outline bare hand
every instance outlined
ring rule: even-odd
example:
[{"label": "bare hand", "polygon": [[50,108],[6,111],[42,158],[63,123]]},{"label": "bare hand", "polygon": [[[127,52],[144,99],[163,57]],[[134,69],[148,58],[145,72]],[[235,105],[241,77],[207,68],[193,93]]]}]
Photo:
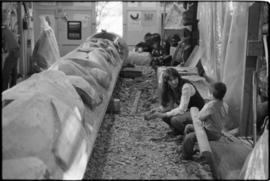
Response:
[{"label": "bare hand", "polygon": [[153,119],[158,118],[162,118],[166,117],[166,114],[164,113],[158,112],[154,112],[151,117]]},{"label": "bare hand", "polygon": [[152,109],[148,112],[150,113],[151,113],[151,114],[155,112],[159,112],[159,110],[160,112],[159,107],[156,107]]}]

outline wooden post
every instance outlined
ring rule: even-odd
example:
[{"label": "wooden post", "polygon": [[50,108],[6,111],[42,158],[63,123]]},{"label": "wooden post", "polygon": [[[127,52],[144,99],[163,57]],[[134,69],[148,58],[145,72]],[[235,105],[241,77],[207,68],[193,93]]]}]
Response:
[{"label": "wooden post", "polygon": [[141,90],[139,90],[136,94],[134,103],[132,109],[131,114],[135,114],[137,110],[138,102],[141,94]]},{"label": "wooden post", "polygon": [[256,72],[257,71],[253,72],[252,89],[252,101],[253,105],[252,103],[253,117],[253,146],[254,148],[256,143],[257,137],[257,76]]},{"label": "wooden post", "polygon": [[199,147],[201,156],[205,158],[209,164],[212,171],[213,177],[215,180],[218,176],[217,175],[216,166],[214,162],[214,159],[212,151],[209,143],[208,138],[200,120],[199,121],[198,115],[199,111],[198,108],[194,107],[192,107],[190,111],[193,123],[194,129],[196,134],[197,140]]},{"label": "wooden post", "polygon": [[257,58],[257,57],[262,55],[263,46],[262,41],[260,41],[261,37],[260,28],[260,22],[261,4],[263,3],[256,2],[251,6],[249,7],[248,28],[248,37],[247,53],[245,66],[244,79],[243,96],[241,99],[240,119],[239,130],[240,136],[247,136],[252,135],[252,121],[253,116],[252,107],[252,73],[256,70]]}]

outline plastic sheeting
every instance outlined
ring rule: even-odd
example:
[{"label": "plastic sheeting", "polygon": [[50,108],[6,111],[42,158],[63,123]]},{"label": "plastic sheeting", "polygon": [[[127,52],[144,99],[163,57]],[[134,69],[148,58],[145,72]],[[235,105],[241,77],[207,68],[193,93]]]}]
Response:
[{"label": "plastic sheeting", "polygon": [[177,4],[178,3],[173,3],[172,7],[169,10],[169,12],[167,16],[166,15],[165,24],[165,28],[170,29],[177,29],[184,26],[182,22],[182,15],[185,10],[182,6]]},{"label": "plastic sheeting", "polygon": [[49,67],[60,58],[59,48],[57,42],[54,31],[53,30],[49,25],[44,16],[40,16],[41,24],[41,32],[37,42],[36,42],[32,57],[33,65],[38,72],[46,69]]},{"label": "plastic sheeting", "polygon": [[242,169],[240,173],[240,178],[238,179],[264,180],[269,179],[269,133],[268,129],[265,129],[263,134],[262,135],[259,139],[254,148],[246,160]]},{"label": "plastic sheeting", "polygon": [[230,123],[224,126],[228,129],[230,129],[238,126],[240,119],[240,113],[242,89],[244,80],[244,76],[247,40],[248,20],[248,11],[250,3],[248,2],[198,2],[198,16],[199,22],[198,26],[200,34],[200,45],[204,50],[201,60],[203,66],[207,75],[216,81],[223,81],[227,86],[227,92],[224,99],[228,104],[230,109],[229,111],[230,119]]}]

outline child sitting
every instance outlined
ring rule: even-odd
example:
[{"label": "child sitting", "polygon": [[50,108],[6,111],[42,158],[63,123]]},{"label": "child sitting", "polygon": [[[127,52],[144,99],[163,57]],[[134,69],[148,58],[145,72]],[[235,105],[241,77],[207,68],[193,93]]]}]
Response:
[{"label": "child sitting", "polygon": [[[200,110],[199,115],[199,119],[201,120],[209,141],[212,141],[219,140],[221,136],[221,132],[223,128],[223,126],[228,117],[228,114],[226,109],[224,106],[223,97],[225,96],[226,90],[226,86],[225,84],[221,82],[217,82],[212,85],[210,90],[213,96],[213,100],[212,100],[205,104],[203,108]],[[185,135],[182,148],[182,158],[185,159],[192,159],[193,152],[193,148],[196,141],[196,135],[194,131],[194,128],[192,124],[187,124],[189,125],[186,125],[184,133]]]}]

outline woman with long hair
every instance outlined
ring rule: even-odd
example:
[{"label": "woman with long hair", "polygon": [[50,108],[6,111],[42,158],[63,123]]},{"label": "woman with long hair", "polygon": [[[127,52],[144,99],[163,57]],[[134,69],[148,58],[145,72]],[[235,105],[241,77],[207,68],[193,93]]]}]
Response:
[{"label": "woman with long hair", "polygon": [[168,124],[173,131],[172,133],[177,134],[183,134],[186,124],[192,124],[191,116],[189,110],[192,107],[196,107],[200,110],[204,105],[204,100],[194,85],[190,81],[183,79],[176,69],[172,68],[165,69],[162,79],[163,77],[162,87],[160,92],[161,104],[159,107],[152,110],[149,115],[146,115],[145,119],[162,118],[163,121]]}]

